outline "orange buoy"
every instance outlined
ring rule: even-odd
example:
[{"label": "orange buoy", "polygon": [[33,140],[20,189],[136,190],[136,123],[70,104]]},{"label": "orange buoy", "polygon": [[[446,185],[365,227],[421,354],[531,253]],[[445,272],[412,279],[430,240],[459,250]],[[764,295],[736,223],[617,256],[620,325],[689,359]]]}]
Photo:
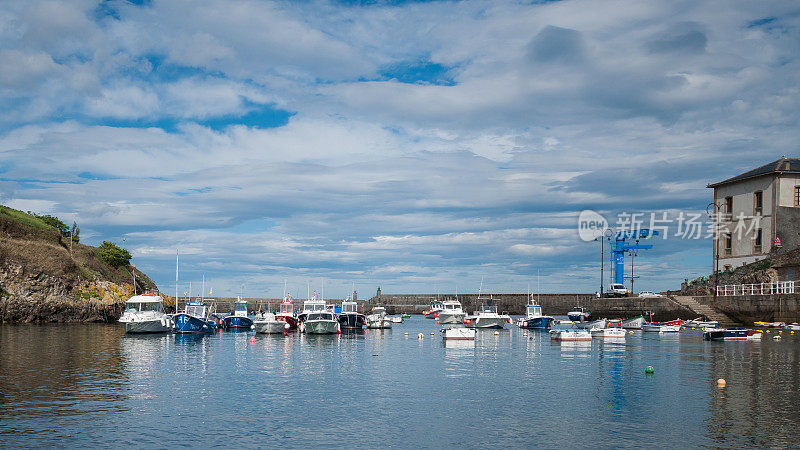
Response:
[{"label": "orange buoy", "polygon": [[725,387],[726,385],[726,380],[722,378],[721,378],[717,380],[717,386],[721,388]]}]

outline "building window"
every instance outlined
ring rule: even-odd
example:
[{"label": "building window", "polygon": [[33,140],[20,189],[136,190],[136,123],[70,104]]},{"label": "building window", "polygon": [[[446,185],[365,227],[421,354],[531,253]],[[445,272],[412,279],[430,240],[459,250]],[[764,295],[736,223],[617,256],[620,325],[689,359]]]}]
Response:
[{"label": "building window", "polygon": [[724,250],[724,254],[729,257],[732,253],[732,235],[728,233],[724,235],[724,241],[725,245]]},{"label": "building window", "polygon": [[731,219],[733,212],[733,198],[734,197],[730,196],[725,198],[724,209],[724,215],[725,219],[723,220],[731,220]]},{"label": "building window", "polygon": [[795,186],[794,191],[794,206],[800,206],[800,186]]},{"label": "building window", "polygon": [[756,231],[754,247],[754,253],[761,253],[762,251],[762,229],[757,229]]},{"label": "building window", "polygon": [[762,191],[758,191],[754,193],[754,215],[761,215],[763,211],[763,193]]}]

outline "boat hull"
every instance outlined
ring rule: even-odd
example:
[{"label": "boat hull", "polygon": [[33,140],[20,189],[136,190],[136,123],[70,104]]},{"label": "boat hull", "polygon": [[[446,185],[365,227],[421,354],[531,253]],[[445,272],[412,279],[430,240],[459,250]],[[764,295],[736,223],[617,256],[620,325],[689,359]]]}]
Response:
[{"label": "boat hull", "polygon": [[462,323],[466,314],[462,312],[440,312],[438,316],[439,323],[444,324],[458,324]]},{"label": "boat hull", "polygon": [[283,333],[286,328],[286,323],[282,321],[276,320],[270,321],[255,321],[254,323],[255,329],[257,333],[266,334],[274,334]]},{"label": "boat hull", "polygon": [[502,317],[479,317],[472,318],[465,318],[464,321],[465,326],[469,328],[494,329],[503,329],[508,320]]},{"label": "boat hull", "polygon": [[676,333],[680,331],[680,325],[659,324],[647,323],[642,324],[642,332],[653,332]]},{"label": "boat hull", "polygon": [[525,329],[551,329],[553,322],[553,317],[545,316],[540,317],[526,318],[520,319],[519,327]]},{"label": "boat hull", "polygon": [[303,332],[307,334],[335,334],[340,332],[340,326],[338,322],[334,320],[306,320],[301,324]]},{"label": "boat hull", "polygon": [[171,331],[172,325],[170,319],[166,317],[165,318],[140,321],[135,321],[123,322],[126,333],[162,333]]},{"label": "boat hull", "polygon": [[181,312],[174,317],[173,326],[173,331],[180,334],[193,333],[212,333],[216,328],[213,322],[189,315]]},{"label": "boat hull", "polygon": [[624,339],[626,336],[626,330],[619,328],[595,328],[590,330],[591,336],[594,338]]},{"label": "boat hull", "polygon": [[254,323],[252,319],[248,317],[244,316],[228,316],[223,319],[223,325],[225,329],[251,329]]},{"label": "boat hull", "polygon": [[637,317],[626,319],[621,322],[621,328],[626,329],[641,330],[643,325],[646,321],[643,316],[637,316]]},{"label": "boat hull", "polygon": [[582,342],[591,341],[592,336],[588,331],[584,330],[552,330],[550,336],[552,341],[567,342]]},{"label": "boat hull", "polygon": [[359,329],[363,328],[366,322],[364,315],[359,313],[341,313],[337,319],[340,324],[342,329]]},{"label": "boat hull", "polygon": [[599,328],[605,328],[607,324],[607,319],[601,319],[588,322],[574,322],[574,326],[578,328],[584,329]]},{"label": "boat hull", "polygon": [[449,328],[443,330],[443,338],[446,340],[475,340],[476,329],[457,327],[455,328]]},{"label": "boat hull", "polygon": [[293,315],[285,314],[281,314],[276,314],[276,319],[285,323],[289,324],[289,330],[295,330],[298,326],[298,322],[297,318]]},{"label": "boat hull", "polygon": [[757,331],[740,328],[732,328],[730,329],[716,329],[704,331],[703,336],[705,340],[714,341],[760,341],[761,339],[762,333]]},{"label": "boat hull", "polygon": [[384,319],[367,320],[366,325],[367,323],[367,328],[372,329],[392,329],[392,321],[387,318],[382,318]]}]

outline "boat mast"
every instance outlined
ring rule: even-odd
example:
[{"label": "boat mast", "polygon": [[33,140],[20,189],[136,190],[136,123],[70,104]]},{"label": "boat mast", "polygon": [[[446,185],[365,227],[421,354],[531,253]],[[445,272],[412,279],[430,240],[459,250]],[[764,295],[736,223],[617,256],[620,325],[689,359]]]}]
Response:
[{"label": "boat mast", "polygon": [[180,250],[176,249],[176,270],[175,291],[175,314],[179,313],[178,312],[178,289],[179,261],[179,251]]},{"label": "boat mast", "polygon": [[539,278],[540,273],[540,269],[537,269],[537,302],[540,306],[541,305],[540,300],[540,276]]},{"label": "boat mast", "polygon": [[201,302],[204,302],[204,273],[202,276],[201,294]]}]

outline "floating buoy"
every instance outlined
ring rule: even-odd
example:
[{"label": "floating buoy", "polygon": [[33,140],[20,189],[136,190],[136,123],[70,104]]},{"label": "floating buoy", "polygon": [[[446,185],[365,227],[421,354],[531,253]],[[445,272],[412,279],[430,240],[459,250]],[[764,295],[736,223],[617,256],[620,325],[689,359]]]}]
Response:
[{"label": "floating buoy", "polygon": [[410,334],[407,332],[405,332],[404,335],[407,336]]},{"label": "floating buoy", "polygon": [[435,335],[435,333],[433,332],[431,332],[430,335]]},{"label": "floating buoy", "polygon": [[722,378],[721,378],[717,380],[717,386],[721,388],[726,386],[726,380]]},{"label": "floating buoy", "polygon": [[766,330],[766,333],[770,333],[770,330]]},{"label": "floating buoy", "polygon": [[631,330],[630,329],[629,334],[633,335],[631,334],[634,334],[634,332],[635,331]]},{"label": "floating buoy", "polygon": [[790,334],[794,334],[795,332],[794,331],[790,331]]},{"label": "floating buoy", "polygon": [[660,329],[659,334],[664,334],[664,331],[661,331]]},{"label": "floating buoy", "polygon": [[687,328],[684,326],[681,328],[685,330]]},{"label": "floating buoy", "polygon": [[781,334],[782,334],[782,330],[779,330],[778,333]]},{"label": "floating buoy", "polygon": [[494,334],[495,336],[496,334],[496,336],[500,334],[500,332],[499,331],[495,331]]},{"label": "floating buoy", "polygon": [[695,327],[692,327],[692,330],[695,330]]},{"label": "floating buoy", "polygon": [[422,339],[424,338],[424,334],[423,333],[419,333],[418,335],[418,339]]},{"label": "floating buoy", "polygon": [[645,370],[645,373],[648,374],[652,374],[654,373],[654,369],[653,366],[647,366]]},{"label": "floating buoy", "polygon": [[777,341],[781,340],[781,336],[775,336],[774,335],[773,340]]},{"label": "floating buoy", "polygon": [[255,337],[251,337],[249,341],[251,345],[256,343],[256,339]]}]

